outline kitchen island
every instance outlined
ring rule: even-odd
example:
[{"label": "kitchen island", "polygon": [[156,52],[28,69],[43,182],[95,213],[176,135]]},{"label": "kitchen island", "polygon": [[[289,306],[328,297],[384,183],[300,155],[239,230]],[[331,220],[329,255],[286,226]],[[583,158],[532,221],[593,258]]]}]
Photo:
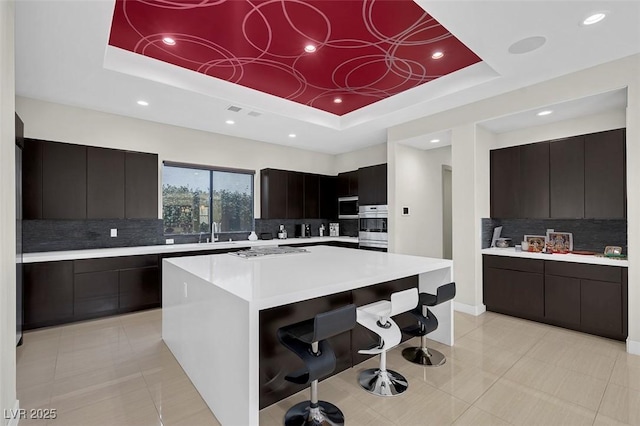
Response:
[{"label": "kitchen island", "polygon": [[[434,292],[438,286],[452,281],[452,262],[448,260],[321,246],[307,247],[307,252],[245,259],[232,254],[226,254],[168,259],[163,260],[163,339],[212,411],[223,425],[257,425],[262,391],[281,379],[288,369],[298,368],[290,364],[274,368],[265,366],[276,358],[266,361],[266,354],[278,351],[279,344],[271,332],[260,334],[268,327],[295,322],[301,314],[309,318],[338,304],[367,302],[363,292],[379,288],[367,297],[374,297],[392,288],[417,285],[420,291]],[[441,326],[428,337],[448,345],[453,345],[453,314],[451,301],[433,308]],[[272,375],[266,381],[259,379],[266,374]],[[351,338],[346,336],[347,346],[351,347]],[[337,355],[341,358],[341,349],[336,349]]]}]

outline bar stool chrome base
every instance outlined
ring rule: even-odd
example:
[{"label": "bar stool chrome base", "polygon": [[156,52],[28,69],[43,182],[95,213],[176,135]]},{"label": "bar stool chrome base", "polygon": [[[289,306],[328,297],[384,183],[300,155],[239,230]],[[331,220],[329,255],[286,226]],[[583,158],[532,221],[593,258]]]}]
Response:
[{"label": "bar stool chrome base", "polygon": [[368,369],[361,372],[358,377],[358,380],[361,387],[368,392],[380,396],[395,396],[400,394],[407,390],[408,386],[408,382],[406,378],[397,372],[390,370],[382,371],[376,368],[377,369]]},{"label": "bar stool chrome base", "polygon": [[444,354],[436,350],[425,347],[410,347],[412,348],[407,348],[402,351],[402,355],[407,361],[423,366],[436,367],[445,364],[446,358]]},{"label": "bar stool chrome base", "polygon": [[290,408],[285,415],[284,420],[285,426],[344,426],[344,415],[338,407],[326,401],[319,401],[317,408],[311,408],[311,401],[304,401]]}]

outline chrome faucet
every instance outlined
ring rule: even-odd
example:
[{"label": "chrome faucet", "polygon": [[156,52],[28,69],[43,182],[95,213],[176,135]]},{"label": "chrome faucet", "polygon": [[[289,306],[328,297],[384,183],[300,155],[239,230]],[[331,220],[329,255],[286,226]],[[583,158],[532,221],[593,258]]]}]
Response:
[{"label": "chrome faucet", "polygon": [[219,240],[219,236],[216,236],[216,232],[217,233],[219,234],[221,229],[221,223],[219,222],[212,222],[211,230],[211,234],[212,242],[216,242]]}]

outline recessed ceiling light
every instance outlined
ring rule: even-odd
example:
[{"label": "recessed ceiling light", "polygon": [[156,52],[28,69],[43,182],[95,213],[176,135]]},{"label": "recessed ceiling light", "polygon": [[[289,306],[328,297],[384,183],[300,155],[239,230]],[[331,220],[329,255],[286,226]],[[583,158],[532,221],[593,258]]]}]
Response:
[{"label": "recessed ceiling light", "polygon": [[606,13],[602,12],[598,12],[591,15],[582,21],[582,24],[586,26],[587,25],[592,25],[601,21],[606,17]]},{"label": "recessed ceiling light", "polygon": [[341,103],[342,103],[342,99],[338,97],[336,98],[334,98],[333,102],[338,104]]},{"label": "recessed ceiling light", "polygon": [[545,111],[541,111],[536,114],[539,116],[544,116],[552,114],[553,111],[551,110],[543,110]]},{"label": "recessed ceiling light", "polygon": [[430,140],[430,143],[436,143],[440,142],[440,139],[434,139]]},{"label": "recessed ceiling light", "polygon": [[292,133],[291,132],[288,136],[291,138],[295,138],[296,136],[296,134]]},{"label": "recessed ceiling light", "polygon": [[139,105],[143,106],[147,106],[150,104],[146,101],[142,100],[138,100],[137,103]]},{"label": "recessed ceiling light", "polygon": [[175,38],[174,40],[172,37],[166,37],[162,38],[163,43],[167,44],[172,46],[176,44]]},{"label": "recessed ceiling light", "polygon": [[235,121],[233,120],[226,120],[225,123],[227,124],[231,124],[229,125],[234,124],[235,124]]},{"label": "recessed ceiling light", "polygon": [[316,51],[316,47],[313,45],[309,44],[305,46],[304,50],[308,53],[312,53]]},{"label": "recessed ceiling light", "polygon": [[526,38],[522,39],[514,43],[508,48],[508,52],[514,54],[522,54],[530,52],[535,50],[543,46],[546,42],[546,38],[542,36],[533,36]]},{"label": "recessed ceiling light", "polygon": [[434,59],[439,59],[443,57],[444,55],[445,54],[441,51],[436,51],[430,56]]}]

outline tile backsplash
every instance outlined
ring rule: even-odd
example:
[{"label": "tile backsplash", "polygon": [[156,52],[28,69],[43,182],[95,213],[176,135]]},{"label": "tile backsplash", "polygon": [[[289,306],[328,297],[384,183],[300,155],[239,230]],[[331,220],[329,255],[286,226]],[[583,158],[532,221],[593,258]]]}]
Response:
[{"label": "tile backsplash", "polygon": [[553,229],[557,232],[569,232],[573,234],[573,244],[575,250],[586,250],[598,252],[603,252],[606,245],[619,246],[623,248],[623,253],[627,253],[627,219],[500,219],[482,218],[482,248],[489,248],[491,241],[494,227],[503,226],[501,237],[511,238],[511,245],[519,244],[524,235],[545,235],[547,229]]}]

